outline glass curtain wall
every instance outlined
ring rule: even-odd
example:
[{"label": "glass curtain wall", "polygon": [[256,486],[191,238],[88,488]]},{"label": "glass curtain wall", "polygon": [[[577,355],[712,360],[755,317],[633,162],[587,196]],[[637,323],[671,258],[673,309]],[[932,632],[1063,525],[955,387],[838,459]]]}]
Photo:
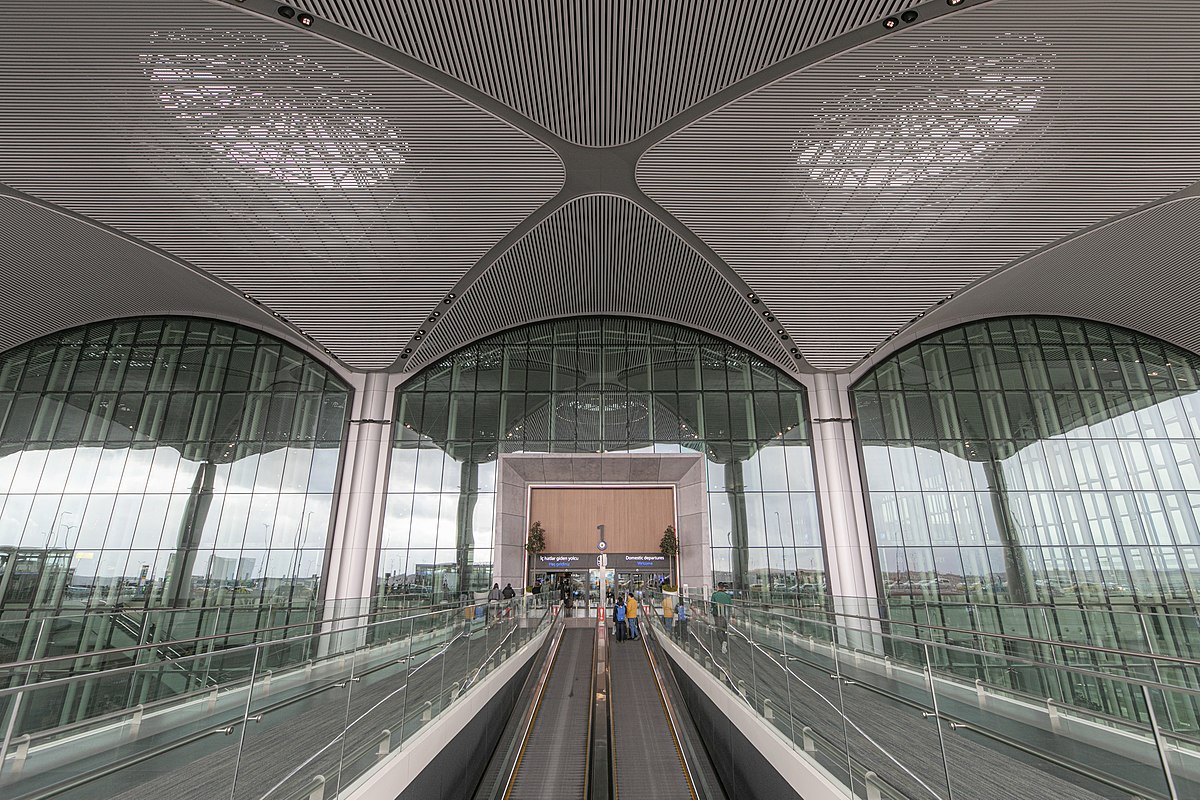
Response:
[{"label": "glass curtain wall", "polygon": [[[233,325],[196,319],[144,318],[97,324],[50,336],[0,356],[0,613],[8,626],[32,616],[133,612],[138,609],[225,608],[224,630],[266,624],[262,611],[308,613],[316,605],[332,516],[332,501],[347,412],[348,388],[316,361],[280,341]],[[130,630],[131,642],[117,636],[123,626],[77,624],[56,628],[50,654],[134,643],[147,632]],[[10,657],[42,656],[23,646]],[[291,621],[273,613],[269,625]],[[176,630],[178,636],[216,632]],[[140,616],[123,627],[138,627]]]},{"label": "glass curtain wall", "polygon": [[885,602],[893,609],[922,604],[1022,605],[1163,611],[1169,609],[1193,610],[1200,592],[1200,397],[1197,393],[1200,356],[1131,331],[1090,322],[1051,318],[1012,318],[969,323],[907,347],[874,369],[853,390]]},{"label": "glass curtain wall", "polygon": [[803,387],[757,357],[701,332],[663,323],[619,318],[584,318],[533,324],[482,340],[422,371],[399,389],[383,542],[378,565],[378,593],[391,602],[434,602],[490,587],[494,527],[497,457],[504,453],[697,453],[706,458],[714,579],[732,582],[743,593],[772,590],[819,601],[824,589],[824,569],[814,490],[812,457]]}]

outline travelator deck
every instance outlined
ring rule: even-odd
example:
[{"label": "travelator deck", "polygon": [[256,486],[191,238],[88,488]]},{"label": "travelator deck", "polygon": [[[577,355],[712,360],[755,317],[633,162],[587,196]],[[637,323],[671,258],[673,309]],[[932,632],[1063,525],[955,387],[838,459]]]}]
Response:
[{"label": "travelator deck", "polygon": [[[546,800],[612,798],[640,796],[725,800],[710,766],[702,754],[703,749],[687,715],[655,669],[645,638],[617,642],[598,629],[595,620],[567,620],[537,687],[530,717],[516,726],[520,742],[504,788],[477,795],[512,800]],[[704,769],[698,793],[693,776],[698,767]]]}]

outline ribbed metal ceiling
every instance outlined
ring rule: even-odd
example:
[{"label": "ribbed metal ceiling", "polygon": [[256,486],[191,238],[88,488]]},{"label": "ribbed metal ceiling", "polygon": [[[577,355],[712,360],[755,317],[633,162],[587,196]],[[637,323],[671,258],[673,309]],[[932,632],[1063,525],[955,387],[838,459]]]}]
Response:
[{"label": "ribbed metal ceiling", "polygon": [[1200,196],[1161,204],[1126,217],[1026,259],[974,285],[912,326],[897,343],[907,343],[963,320],[1009,315],[1055,315],[1095,319],[1148,333],[1198,353],[1200,347],[1200,247]]},{"label": "ribbed metal ceiling", "polygon": [[634,316],[681,322],[740,345],[791,371],[795,361],[763,318],[718,271],[672,232],[628,199],[594,194],[572,201],[539,224],[511,248],[443,312],[442,318],[408,360],[407,369],[417,368],[486,335],[530,321],[582,315]]},{"label": "ribbed metal ceiling", "polygon": [[283,315],[355,368],[376,369],[389,366],[430,307],[497,241],[561,187],[564,178],[558,156],[529,137],[440,89],[303,31],[222,5],[178,1],[150,3],[120,0],[45,3],[16,0],[5,5],[0,54],[0,182],[131,234],[215,275]]},{"label": "ribbed metal ceiling", "polygon": [[1200,178],[1200,34],[1193,0],[1171,0],[1134,6],[1078,1],[1005,0],[975,6],[926,24],[900,28],[887,37],[829,59],[729,105],[651,149],[638,166],[642,189],[713,247],[770,304],[814,367],[847,369],[921,312],[989,272],[1076,231],[1180,190]]},{"label": "ribbed metal ceiling", "polygon": [[728,0],[674,3],[657,0],[537,0],[302,0],[295,5],[386,44],[484,92],[570,142],[593,147],[607,147],[633,141],[700,100],[764,68],[853,29],[915,5],[919,0]]},{"label": "ribbed metal ceiling", "polygon": [[[65,1],[10,0],[0,30],[0,182],[18,193],[0,209],[0,275],[14,290],[1,301],[0,347],[87,320],[137,313],[193,313],[235,320],[313,342],[356,370],[412,369],[490,333],[534,320],[582,314],[641,315],[707,330],[786,368],[849,370],[894,343],[953,319],[997,313],[1064,313],[1122,324],[1200,349],[1200,333],[1190,311],[1198,244],[1192,200],[1132,214],[1200,181],[1200,18],[1193,0],[1134,5],[1073,0],[968,0],[953,8],[941,0],[709,0],[699,1],[303,0],[319,19],[309,29],[269,0]],[[919,15],[886,31],[880,19],[907,10]]]},{"label": "ribbed metal ceiling", "polygon": [[0,253],[0,275],[4,276],[4,291],[0,293],[0,352],[46,335],[87,323],[130,316],[183,315],[237,321],[296,342],[295,334],[270,314],[215,281],[145,247],[89,223],[15,197],[0,195],[0,231],[4,231]]}]

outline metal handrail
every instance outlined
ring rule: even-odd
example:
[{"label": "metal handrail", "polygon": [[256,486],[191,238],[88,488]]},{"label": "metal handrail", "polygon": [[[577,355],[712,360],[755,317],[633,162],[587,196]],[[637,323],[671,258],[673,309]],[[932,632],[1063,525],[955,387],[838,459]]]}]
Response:
[{"label": "metal handrail", "polygon": [[[297,628],[307,626],[320,626],[378,616],[395,611],[423,610],[429,607],[416,607],[412,609],[381,609],[361,614],[320,619],[283,625],[235,631],[185,639],[171,640],[123,647],[0,663],[0,670],[8,670],[31,666],[51,664],[57,662],[96,658],[149,649],[159,649],[194,643],[200,643],[221,639]],[[430,614],[461,610],[470,605],[484,605],[483,600],[457,605],[441,607],[424,612]],[[322,635],[315,631],[295,637],[273,640],[271,644],[278,644],[305,636]],[[194,657],[211,656],[212,652],[177,657],[176,661]],[[397,617],[394,621],[412,619],[425,614]],[[224,653],[232,652],[245,644],[220,651]],[[108,670],[86,674],[95,676]],[[365,625],[379,624],[372,622]]]},{"label": "metal handrail", "polygon": [[[205,652],[166,661],[141,664],[132,664],[104,669],[96,672],[86,672],[29,684],[0,688],[0,697],[35,688],[42,688],[63,685],[75,681],[88,680],[142,669],[159,668],[169,663],[178,663],[193,659],[213,658],[214,652]],[[243,644],[219,651],[221,656],[255,648],[283,645],[312,637],[340,635],[388,624],[395,621],[408,621],[463,610],[468,605],[456,608],[444,609],[394,620],[377,621],[330,631],[305,633],[294,637]],[[156,647],[156,644],[134,648],[126,648],[113,651],[100,651],[90,654],[57,657],[27,663],[33,665],[53,660],[72,660],[107,652],[118,652]],[[330,622],[362,618],[358,616],[325,621]],[[213,636],[204,639],[223,638],[229,635]],[[202,691],[212,691],[215,686]],[[276,630],[269,628],[261,631]]]},{"label": "metal handrail", "polygon": [[[1056,647],[1105,653],[1200,667],[1200,660],[1162,654],[1124,650],[1097,645],[1066,642],[1009,634],[943,626],[925,623],[892,620],[887,618],[834,611],[820,610],[821,614],[828,617],[839,617],[862,620],[883,625],[902,625],[927,630],[934,630]],[[807,616],[784,615],[783,610],[789,610],[793,607],[767,604],[758,604],[751,601],[736,601],[735,608],[769,612],[790,619],[837,627],[836,623]],[[696,604],[712,601],[687,597],[690,602]],[[916,639],[923,643],[942,644],[931,640]],[[979,650],[973,651],[990,655],[1005,655]]]},{"label": "metal handrail", "polygon": [[[947,721],[950,725],[963,727],[1006,745],[1011,746],[1075,773],[1124,792],[1138,789],[1134,785],[1121,782],[1106,775],[1094,773],[1085,768],[1058,757],[1052,752],[1039,751],[1017,742],[1010,738],[973,724],[965,722],[946,712],[939,711],[930,715]],[[864,689],[925,713],[923,704],[867,682],[856,682]],[[764,643],[751,639],[731,625],[730,628],[754,647],[765,650]],[[1089,711],[1089,713],[1128,725],[1130,720]],[[818,664],[802,659],[795,658],[813,668],[821,668]],[[1193,742],[1172,732],[1172,738],[1181,741]],[[1013,693],[1036,699],[1036,696],[1016,691]],[[787,658],[787,652],[774,651]],[[1149,726],[1137,723],[1138,728],[1148,728]],[[789,706],[786,712],[795,718]],[[790,669],[784,666],[785,671],[794,676]],[[843,677],[839,669],[839,674],[830,677]]]},{"label": "metal handrail", "polygon": [[[1131,676],[1100,672],[1068,664],[1052,664],[1033,658],[1012,656],[1008,654],[975,649],[954,644],[871,630],[849,629],[829,621],[805,618],[803,621],[827,627],[834,631],[848,632],[864,636],[876,636],[915,645],[929,646],[1018,663],[1023,665],[1042,667],[1053,670],[1060,670],[1111,681],[1120,681],[1135,685],[1200,697],[1200,690]],[[831,640],[828,644],[853,652],[864,652],[875,656],[879,654],[856,650]],[[1200,661],[1165,657],[1173,661],[1181,661],[1187,665],[1200,668]],[[766,613],[784,619],[794,620],[798,619],[777,612],[760,610],[759,613]],[[1129,653],[1100,647],[1107,652],[1123,654]],[[878,622],[886,622],[872,617],[856,617]],[[1056,643],[1039,640],[1030,640],[1052,645]],[[1145,656],[1141,652],[1128,655]],[[937,668],[935,664],[930,664],[930,668]],[[690,605],[699,605],[697,601]],[[855,617],[847,614],[842,616]]]},{"label": "metal handrail", "polygon": [[[1014,608],[1024,608],[1044,610],[1063,610],[1080,611],[1091,614],[1117,614],[1141,617],[1175,618],[1183,620],[1200,621],[1200,616],[1173,612],[1153,613],[1132,609],[1093,608],[1085,606],[1077,606],[1057,605],[1046,603],[1006,604],[996,603],[949,603],[942,601],[935,603],[923,599],[920,603],[907,603],[897,602],[894,607],[931,608],[941,607],[958,608],[1005,609]],[[902,600],[904,596],[898,596]]]},{"label": "metal handrail", "polygon": [[[243,714],[225,726],[209,727],[176,741],[171,742],[111,763],[91,772],[51,785],[24,797],[30,800],[54,797],[65,791],[85,785],[90,781],[171,751],[216,733],[229,733],[234,726],[245,724],[248,718]],[[307,698],[318,692],[340,686],[332,683],[275,703],[258,710],[259,716],[274,712]],[[389,662],[366,670],[357,676],[366,675],[393,665]],[[278,642],[259,642],[245,647],[261,647]],[[430,646],[422,649],[420,654],[439,647]],[[57,728],[46,733],[59,733],[63,729]],[[348,632],[355,629],[347,629],[337,633]],[[365,750],[355,755],[360,757]],[[242,683],[248,679],[242,679],[237,682]],[[367,749],[376,745],[372,742]],[[512,630],[505,637],[511,636]]]}]

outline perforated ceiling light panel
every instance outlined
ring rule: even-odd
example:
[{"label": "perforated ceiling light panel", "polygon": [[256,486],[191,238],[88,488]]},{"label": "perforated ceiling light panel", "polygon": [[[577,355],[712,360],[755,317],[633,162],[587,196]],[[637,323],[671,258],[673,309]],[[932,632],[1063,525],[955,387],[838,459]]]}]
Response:
[{"label": "perforated ceiling light panel", "polygon": [[0,352],[48,334],[91,322],[133,316],[176,314],[237,321],[295,342],[294,333],[265,311],[220,284],[130,240],[42,206],[0,194],[0,275],[4,275],[4,291],[0,293]]},{"label": "perforated ceiling light panel", "polygon": [[447,309],[422,346],[415,350],[408,367],[413,370],[486,335],[530,321],[584,315],[608,315],[646,317],[679,323],[703,330],[743,347],[788,370],[795,371],[795,362],[764,320],[714,268],[672,232],[628,199],[594,194],[574,200],[536,226],[490,267]]},{"label": "perforated ceiling light panel", "polygon": [[1026,259],[973,286],[934,311],[904,333],[903,341],[913,341],[964,319],[1009,315],[1058,315],[1093,319],[1138,330],[1200,353],[1200,249],[1200,198],[1194,197],[1162,204],[1123,218]]},{"label": "perforated ceiling light panel", "polygon": [[698,234],[761,295],[793,335],[809,362],[821,369],[847,369],[934,303],[1005,264],[1064,236],[1182,189],[1200,178],[1200,21],[1193,0],[1117,6],[1080,0],[998,0],[905,29],[814,66],[729,105],[653,148],[639,164],[638,180],[645,191]]},{"label": "perforated ceiling light panel", "polygon": [[918,0],[717,0],[673,3],[656,0],[361,0],[301,0],[295,5],[374,39],[430,65],[486,93],[567,140],[584,146],[605,147],[633,141],[698,101],[762,69],[829,39],[917,4]]},{"label": "perforated ceiling light panel", "polygon": [[232,284],[291,321],[354,368],[377,369],[390,365],[427,311],[492,245],[558,190],[563,180],[561,162],[549,149],[489,115],[428,84],[286,24],[280,24],[222,5],[193,2],[57,2],[50,14],[44,2],[6,2],[0,49],[0,181],[146,241]]}]

